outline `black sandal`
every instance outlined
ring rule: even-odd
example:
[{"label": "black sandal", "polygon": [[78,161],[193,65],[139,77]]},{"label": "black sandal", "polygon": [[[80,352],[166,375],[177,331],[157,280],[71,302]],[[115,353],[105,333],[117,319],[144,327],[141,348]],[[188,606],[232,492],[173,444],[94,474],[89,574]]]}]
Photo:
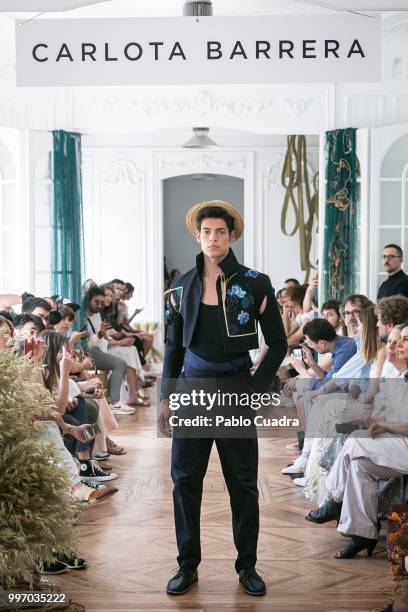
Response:
[{"label": "black sandal", "polygon": [[338,559],[349,559],[353,558],[360,552],[367,549],[367,556],[371,557],[378,540],[366,538],[358,536],[352,536],[351,542],[341,551],[335,554],[334,557]]},{"label": "black sandal", "polygon": [[341,502],[335,502],[332,498],[324,504],[324,505],[309,513],[305,518],[307,520],[314,523],[321,524],[334,520],[336,520],[338,525],[340,519],[342,504]]}]

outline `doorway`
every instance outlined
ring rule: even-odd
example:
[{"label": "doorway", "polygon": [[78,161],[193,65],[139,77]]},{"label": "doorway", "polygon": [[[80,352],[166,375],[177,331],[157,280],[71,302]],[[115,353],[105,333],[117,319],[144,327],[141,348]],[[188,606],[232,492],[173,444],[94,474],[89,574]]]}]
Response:
[{"label": "doorway", "polygon": [[[231,203],[244,217],[244,179],[220,174],[202,173],[170,177],[163,181],[163,250],[167,270],[170,275],[172,271],[177,270],[182,274],[195,266],[195,257],[200,251],[200,246],[186,229],[185,220],[186,211],[196,203],[213,199],[224,200]],[[239,261],[245,262],[244,243],[242,238],[233,245],[233,250]]]}]

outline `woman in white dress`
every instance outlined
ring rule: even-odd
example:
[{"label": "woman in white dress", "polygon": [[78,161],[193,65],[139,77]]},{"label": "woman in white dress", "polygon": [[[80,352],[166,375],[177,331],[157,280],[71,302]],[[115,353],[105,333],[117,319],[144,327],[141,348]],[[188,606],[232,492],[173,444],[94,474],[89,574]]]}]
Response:
[{"label": "woman in white dress", "polygon": [[353,558],[361,551],[366,550],[370,556],[377,542],[378,536],[377,516],[378,500],[377,489],[379,480],[397,477],[408,474],[408,325],[404,325],[397,347],[399,359],[404,361],[406,370],[398,379],[387,379],[384,408],[367,423],[368,430],[359,430],[350,435],[337,458],[326,480],[326,485],[332,498],[325,504],[308,515],[307,520],[318,523],[334,520],[338,520],[338,530],[343,534],[352,536],[350,543],[341,551],[336,554],[336,558],[345,559]]}]

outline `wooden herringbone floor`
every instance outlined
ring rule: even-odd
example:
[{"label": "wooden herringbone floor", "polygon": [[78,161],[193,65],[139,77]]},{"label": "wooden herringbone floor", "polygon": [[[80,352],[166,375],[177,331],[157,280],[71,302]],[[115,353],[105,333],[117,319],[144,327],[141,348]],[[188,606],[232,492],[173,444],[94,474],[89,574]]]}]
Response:
[{"label": "wooden herringbone floor", "polygon": [[[111,437],[128,448],[127,456],[110,458],[120,478],[114,482],[121,489],[116,495],[85,509],[81,516],[82,554],[90,564],[86,571],[72,571],[53,580],[89,611],[108,612],[191,610],[210,612],[243,610],[254,612],[368,610],[380,609],[388,602],[392,584],[389,578],[383,536],[373,557],[342,561],[333,558],[333,553],[347,542],[336,530],[333,523],[322,526],[314,526],[304,520],[304,516],[311,507],[305,500],[301,490],[293,485],[289,477],[279,474],[292,455],[285,447],[287,439],[260,439],[260,490],[261,528],[258,555],[258,565],[268,586],[267,596],[257,600],[241,592],[233,566],[235,551],[232,541],[229,503],[216,451],[212,455],[206,479],[202,515],[202,541],[203,561],[199,569],[199,583],[187,594],[174,598],[165,594],[165,584],[177,566],[169,470],[170,441],[156,438],[156,407],[139,409],[135,415],[121,418],[119,430]],[[151,389],[151,397],[155,399],[155,391]]]}]

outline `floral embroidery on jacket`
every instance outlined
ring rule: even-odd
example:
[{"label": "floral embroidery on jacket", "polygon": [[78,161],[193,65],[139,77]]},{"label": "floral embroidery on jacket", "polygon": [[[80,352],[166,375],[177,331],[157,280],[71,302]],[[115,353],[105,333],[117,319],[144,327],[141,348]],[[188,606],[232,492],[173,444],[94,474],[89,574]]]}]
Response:
[{"label": "floral embroidery on jacket", "polygon": [[244,311],[241,311],[238,315],[238,317],[237,317],[241,325],[243,325],[247,323],[249,321],[250,317],[249,313]]},{"label": "floral embroidery on jacket", "polygon": [[259,272],[252,270],[248,270],[245,275],[247,277],[254,278],[258,277],[259,273]]},{"label": "floral embroidery on jacket", "polygon": [[255,299],[250,287],[236,283],[227,289],[225,302],[227,319],[228,319],[228,330],[231,335],[240,335],[249,329],[253,330],[254,319],[254,315],[252,311],[255,304]]},{"label": "floral embroidery on jacket", "polygon": [[239,298],[244,298],[246,295],[246,291],[244,291],[241,286],[237,284],[233,284],[231,288],[227,290],[227,295],[230,296],[236,296]]}]

